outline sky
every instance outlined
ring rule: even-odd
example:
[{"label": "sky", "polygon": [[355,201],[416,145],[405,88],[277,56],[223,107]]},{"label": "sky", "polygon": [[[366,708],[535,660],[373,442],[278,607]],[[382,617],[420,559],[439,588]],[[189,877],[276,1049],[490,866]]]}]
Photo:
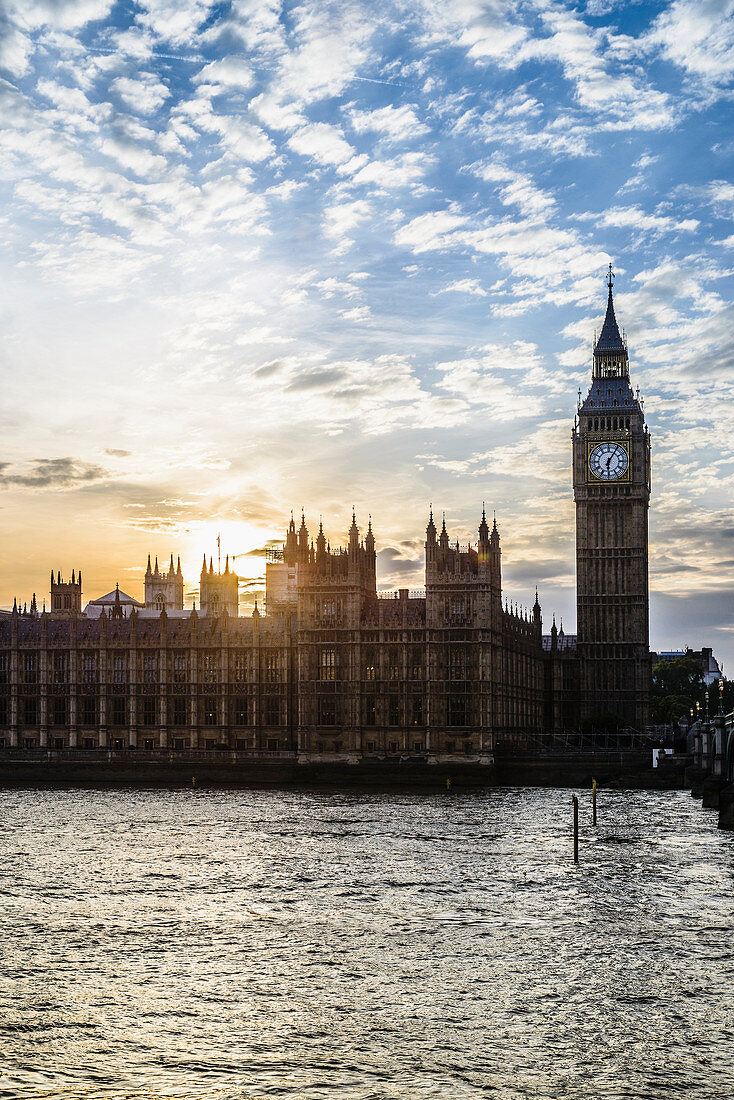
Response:
[{"label": "sky", "polygon": [[632,386],[639,385],[652,438],[653,488],[650,516],[651,646],[657,648],[711,645],[734,675],[734,381],[731,331],[734,0],[679,0],[657,3],[472,0],[231,0],[0,0],[0,606],[47,595],[49,569],[83,569],[85,602],[115,587],[140,597],[147,555],[181,554],[189,602],[196,594],[202,554],[230,553],[242,581],[243,612],[262,589],[265,548],[282,540],[292,508],[316,534],[320,515],[333,546],[344,541],[353,506],[363,529],[370,514],[377,539],[379,587],[418,586],[423,582],[423,543],[429,505],[461,544],[475,540],[483,502],[501,530],[505,593],[528,606],[538,584],[546,629],[554,612],[570,633],[575,627],[574,513],[570,437],[579,389],[589,389],[593,340],[606,308],[605,268],[614,262],[616,316],[628,335]]}]

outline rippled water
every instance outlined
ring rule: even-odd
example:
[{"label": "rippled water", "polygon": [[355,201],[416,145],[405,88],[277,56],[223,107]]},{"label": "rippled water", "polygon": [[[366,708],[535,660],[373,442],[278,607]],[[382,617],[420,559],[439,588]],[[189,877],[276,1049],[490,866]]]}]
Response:
[{"label": "rippled water", "polygon": [[421,1098],[717,1098],[734,1096],[734,926],[732,919],[734,836],[717,831],[715,815],[681,792],[599,792],[599,827],[591,829],[588,791],[581,798],[581,865],[571,864],[570,791],[507,789],[473,793],[387,794],[178,791],[1,791],[0,886],[2,893],[0,1000],[0,1096],[130,1098]]}]

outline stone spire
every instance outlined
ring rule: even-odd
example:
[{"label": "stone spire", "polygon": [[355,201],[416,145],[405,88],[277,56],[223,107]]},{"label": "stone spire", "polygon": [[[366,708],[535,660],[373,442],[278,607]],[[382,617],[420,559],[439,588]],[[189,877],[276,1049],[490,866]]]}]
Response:
[{"label": "stone spire", "polygon": [[445,511],[442,517],[442,527],[439,539],[439,544],[442,550],[448,550],[449,546],[449,539],[446,527],[445,518]]},{"label": "stone spire", "polygon": [[489,529],[486,520],[485,506],[483,505],[481,522],[478,529],[479,537],[479,541],[480,545],[485,546],[489,543]]},{"label": "stone spire", "polygon": [[426,530],[426,538],[428,543],[435,543],[437,533],[434,521],[433,513],[431,504],[429,514],[429,521]]},{"label": "stone spire", "polygon": [[365,548],[369,553],[374,554],[375,548],[375,541],[371,523],[371,514],[368,518],[368,527],[365,540]]},{"label": "stone spire", "polygon": [[301,522],[298,533],[298,548],[304,556],[308,550],[309,541],[308,530],[305,523],[305,513],[302,508],[302,515]]},{"label": "stone spire", "polygon": [[359,544],[359,529],[356,523],[356,514],[354,508],[353,510],[352,523],[349,532],[349,547],[350,551],[357,551]]},{"label": "stone spire", "polygon": [[629,370],[627,346],[619,331],[614,308],[613,293],[614,274],[610,262],[606,282],[608,289],[608,296],[606,313],[602,328],[594,348],[594,377],[603,377],[628,376]]},{"label": "stone spire", "polygon": [[539,595],[537,586],[536,584],[535,597],[535,602],[532,611],[533,620],[537,622],[541,622],[541,609],[539,601]]}]

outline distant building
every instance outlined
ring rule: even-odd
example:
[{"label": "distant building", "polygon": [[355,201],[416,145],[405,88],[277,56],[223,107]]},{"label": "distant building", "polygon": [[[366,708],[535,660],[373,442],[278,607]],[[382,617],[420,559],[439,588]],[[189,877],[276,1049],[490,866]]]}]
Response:
[{"label": "distant building", "polygon": [[679,650],[669,650],[651,654],[652,665],[662,661],[669,661],[682,658],[694,658],[700,663],[702,675],[705,683],[709,686],[722,678],[723,673],[710,647],[704,647],[700,650],[695,651],[687,648]]}]

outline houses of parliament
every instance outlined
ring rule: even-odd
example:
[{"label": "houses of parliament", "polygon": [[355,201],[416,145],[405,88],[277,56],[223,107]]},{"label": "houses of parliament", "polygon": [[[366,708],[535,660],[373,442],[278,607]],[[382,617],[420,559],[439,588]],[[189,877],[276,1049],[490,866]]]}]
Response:
[{"label": "houses of parliament", "polygon": [[305,761],[355,761],[365,757],[410,756],[489,763],[500,746],[510,750],[545,732],[608,725],[640,731],[647,723],[650,668],[648,633],[648,505],[650,493],[650,442],[641,404],[630,385],[628,351],[615,317],[611,265],[606,314],[594,351],[592,380],[586,398],[579,401],[572,431],[572,473],[576,510],[577,635],[565,635],[555,625],[544,635],[538,592],[530,612],[520,612],[503,602],[500,530],[482,511],[475,544],[461,547],[429,514],[425,542],[425,590],[377,593],[375,537],[370,522],[362,533],[354,514],[344,548],[329,547],[321,526],[313,541],[303,515],[298,528],[292,516],[283,545],[266,564],[266,605],[246,618],[238,614],[238,577],[226,561],[224,571],[203,560],[199,609],[184,609],[184,585],[180,562],[147,567],[143,602],[116,590],[82,607],[82,573],[51,573],[50,609],[39,612],[35,597],[29,607],[0,613],[0,741],[6,749],[224,749],[287,755]]}]

